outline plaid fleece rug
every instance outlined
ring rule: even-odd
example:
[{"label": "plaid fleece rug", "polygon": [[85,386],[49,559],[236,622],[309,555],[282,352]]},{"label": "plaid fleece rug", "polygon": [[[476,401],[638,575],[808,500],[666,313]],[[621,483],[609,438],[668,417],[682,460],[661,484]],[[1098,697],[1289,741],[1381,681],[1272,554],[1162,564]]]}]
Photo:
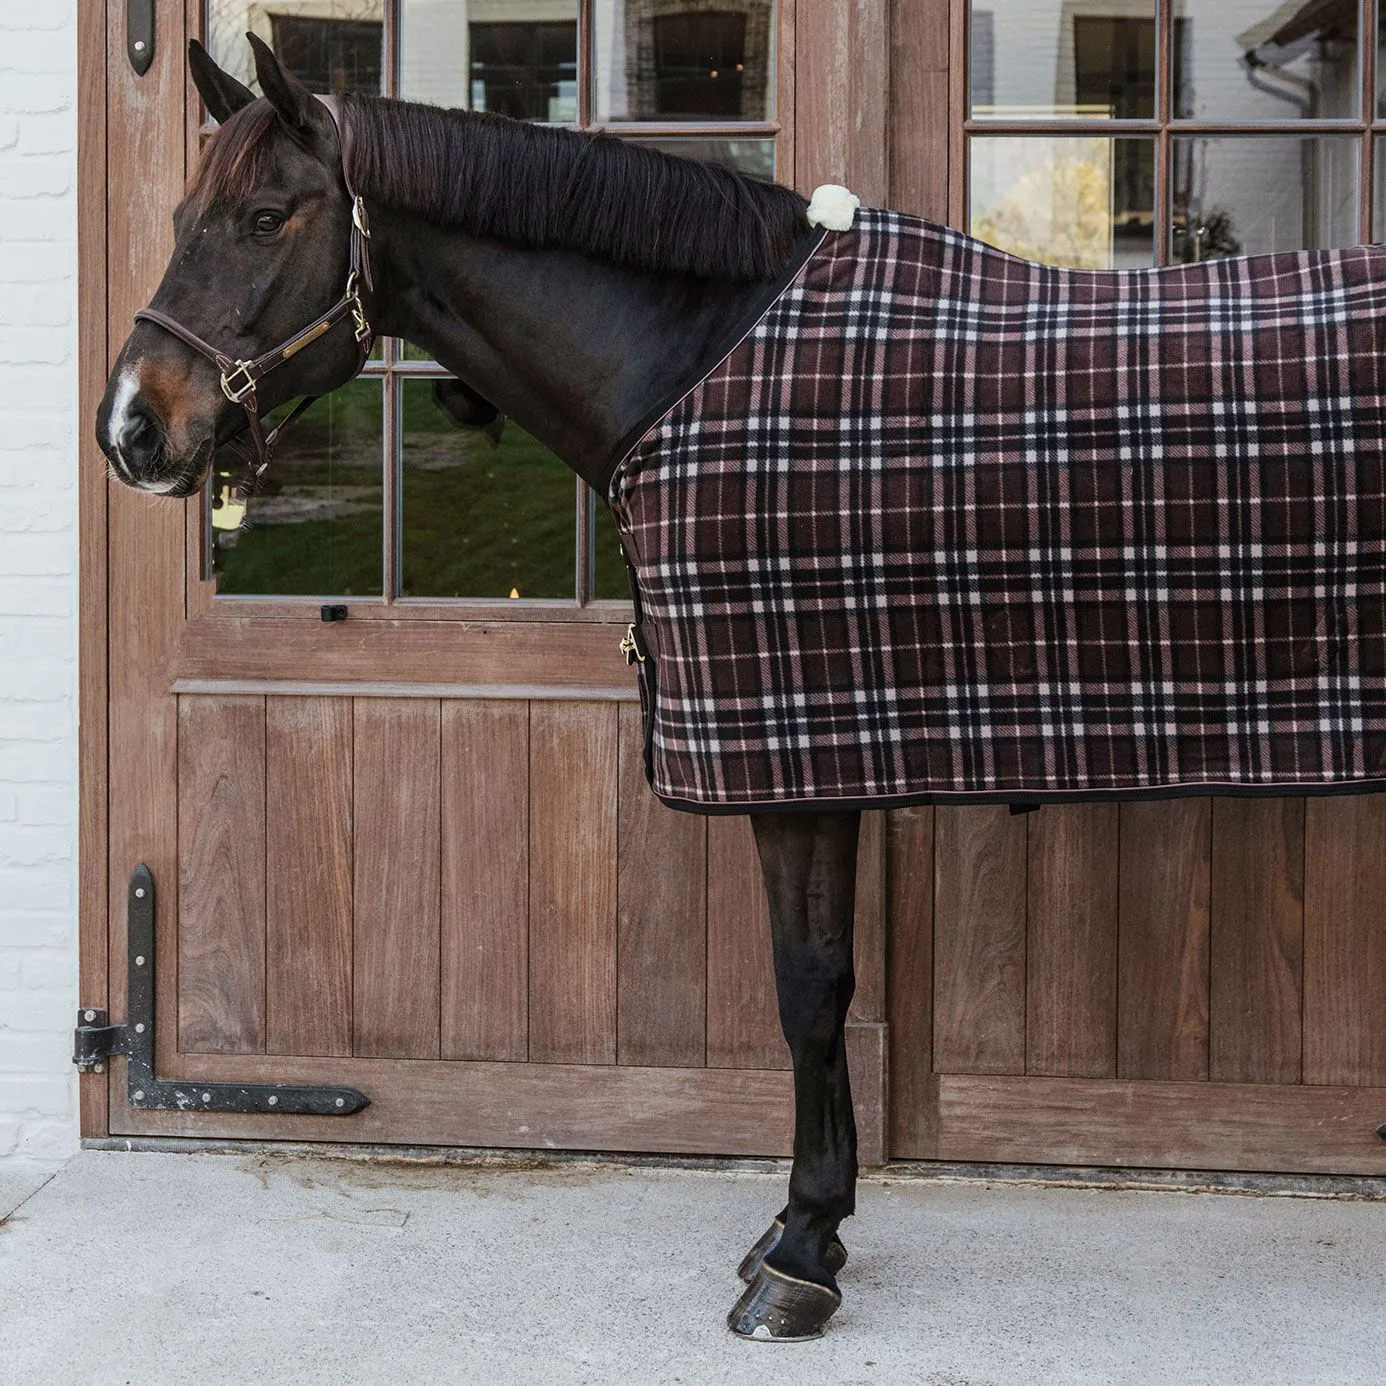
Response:
[{"label": "plaid fleece rug", "polygon": [[1029,264],[935,225],[884,211],[862,211],[852,231],[828,234],[786,290],[723,361],[649,430],[615,471],[610,495],[637,578],[651,785],[665,801],[686,808],[873,805],[958,798],[1037,800],[1118,792],[1304,790],[1386,784],[1386,474],[1382,347],[1386,338],[1386,248],[1276,254],[1142,272],[1073,272]]}]

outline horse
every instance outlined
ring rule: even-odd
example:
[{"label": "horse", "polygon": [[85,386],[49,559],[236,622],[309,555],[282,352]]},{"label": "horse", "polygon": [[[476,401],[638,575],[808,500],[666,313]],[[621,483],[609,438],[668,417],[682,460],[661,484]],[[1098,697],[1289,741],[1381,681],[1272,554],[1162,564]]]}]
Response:
[{"label": "horse", "polygon": [[624,644],[646,707],[646,771],[656,794],[675,807],[750,814],[768,898],[779,1015],[793,1064],[794,1140],[787,1203],[740,1263],[745,1287],[727,1319],[736,1335],[784,1342],[818,1336],[841,1303],[842,1222],[853,1213],[858,1152],[843,1030],[853,990],[853,913],[860,810],[913,802],[1038,802],[1103,796],[1383,787],[1386,768],[1386,697],[1386,476],[1377,368],[1386,327],[1381,251],[1301,252],[1153,271],[1080,274],[1027,263],[915,218],[854,208],[840,189],[826,212],[777,184],[596,135],[364,96],[315,97],[252,35],[260,99],[192,43],[188,61],[208,111],[220,123],[176,212],[173,259],[116,360],[97,418],[98,441],[119,481],[162,497],[194,496],[217,446],[248,432],[257,470],[269,465],[276,436],[260,423],[267,409],[339,388],[361,369],[375,331],[413,341],[453,374],[456,417],[479,426],[512,417],[613,505],[632,570],[637,615]]}]

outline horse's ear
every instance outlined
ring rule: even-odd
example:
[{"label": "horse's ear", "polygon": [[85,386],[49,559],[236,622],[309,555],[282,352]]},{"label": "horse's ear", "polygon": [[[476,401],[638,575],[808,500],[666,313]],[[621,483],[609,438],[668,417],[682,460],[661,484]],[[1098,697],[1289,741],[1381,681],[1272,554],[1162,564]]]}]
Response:
[{"label": "horse's ear", "polygon": [[194,39],[189,42],[188,59],[193,79],[208,111],[219,124],[224,123],[232,114],[257,99],[251,90],[218,66],[201,43]]},{"label": "horse's ear", "polygon": [[334,130],[331,117],[326,109],[302,83],[282,65],[270,47],[255,34],[247,34],[254,56],[258,81],[263,92],[290,130],[301,137]]}]

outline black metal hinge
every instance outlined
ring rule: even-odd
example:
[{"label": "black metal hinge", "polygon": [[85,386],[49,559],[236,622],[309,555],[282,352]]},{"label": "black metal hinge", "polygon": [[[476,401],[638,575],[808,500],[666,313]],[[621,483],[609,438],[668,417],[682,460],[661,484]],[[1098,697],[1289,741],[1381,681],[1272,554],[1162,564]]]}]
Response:
[{"label": "black metal hinge", "polygon": [[128,935],[128,996],[126,1023],[111,1026],[106,1011],[98,1008],[80,1008],[74,1039],[74,1062],[81,1071],[102,1072],[106,1061],[115,1056],[126,1057],[128,1101],[134,1109],[340,1116],[352,1115],[370,1105],[370,1099],[355,1088],[280,1084],[250,1084],[191,1082],[156,1078],[154,1066],[155,1007],[155,892],[152,873],[142,864],[132,874],[127,897]]}]

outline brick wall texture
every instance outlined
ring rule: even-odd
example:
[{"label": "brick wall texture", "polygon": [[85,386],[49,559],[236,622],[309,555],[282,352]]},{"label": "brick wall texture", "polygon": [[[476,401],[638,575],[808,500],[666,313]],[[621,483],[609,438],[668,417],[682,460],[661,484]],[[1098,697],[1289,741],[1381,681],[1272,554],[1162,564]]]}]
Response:
[{"label": "brick wall texture", "polygon": [[85,423],[77,417],[76,228],[76,0],[0,0],[0,1158],[62,1159],[77,1147],[76,1086],[69,1052],[77,1002],[77,438]]}]

